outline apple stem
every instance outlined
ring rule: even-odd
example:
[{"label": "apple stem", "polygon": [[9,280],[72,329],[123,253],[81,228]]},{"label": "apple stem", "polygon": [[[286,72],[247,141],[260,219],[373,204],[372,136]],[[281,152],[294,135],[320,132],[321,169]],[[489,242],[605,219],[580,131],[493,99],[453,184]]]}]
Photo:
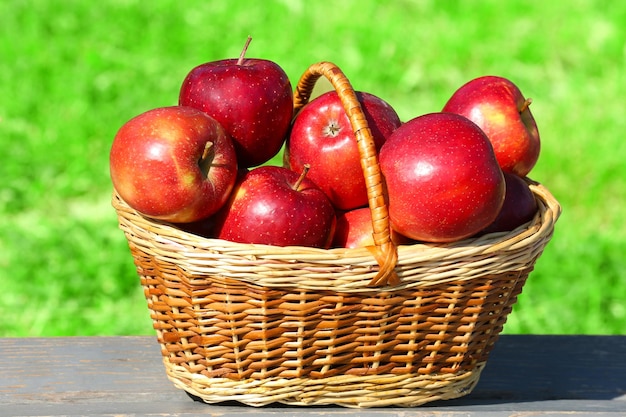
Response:
[{"label": "apple stem", "polygon": [[310,168],[310,165],[308,164],[304,164],[302,172],[300,175],[300,176],[292,188],[296,191],[299,191],[299,188],[301,184],[305,178]]},{"label": "apple stem", "polygon": [[251,42],[252,38],[249,34],[246,41],[246,42],[242,51],[237,62],[237,65],[242,65],[243,61],[244,61],[245,55],[249,46]]},{"label": "apple stem", "polygon": [[527,98],[524,102],[522,106],[519,111],[521,113],[525,111],[529,107],[532,102],[532,100],[531,98]]},{"label": "apple stem", "polygon": [[213,142],[208,141],[205,146],[202,156],[199,162],[200,170],[206,175],[207,175],[210,167],[215,155],[214,154],[215,151]]}]

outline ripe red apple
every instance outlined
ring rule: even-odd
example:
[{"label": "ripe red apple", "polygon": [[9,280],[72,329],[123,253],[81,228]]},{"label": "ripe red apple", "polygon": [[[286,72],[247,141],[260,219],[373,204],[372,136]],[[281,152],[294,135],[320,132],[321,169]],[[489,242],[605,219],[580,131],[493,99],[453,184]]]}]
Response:
[{"label": "ripe red apple", "polygon": [[[368,201],[367,192],[357,142],[349,119],[336,92],[330,91],[316,98],[303,107],[295,119],[287,143],[285,156],[286,166],[299,173],[305,164],[310,164],[311,168],[308,177],[326,193],[335,207],[342,210],[347,210],[367,205]],[[396,111],[386,102],[377,96],[363,92],[356,92],[378,151],[387,138],[401,123]]]},{"label": "ripe red apple", "polygon": [[184,79],[179,96],[179,104],[198,108],[218,120],[233,140],[237,154],[238,162],[241,167],[252,167],[268,161],[279,152],[286,138],[293,114],[293,103],[292,88],[287,75],[279,65],[269,60],[244,58],[249,39],[239,59],[228,59],[205,63],[193,68]]},{"label": "ripe red apple", "polygon": [[450,113],[429,113],[415,118],[405,123],[390,136],[380,150],[379,162],[388,191],[390,221],[393,228],[401,234],[415,240],[434,242],[450,242],[473,235],[494,221],[503,203],[505,192],[504,178],[488,138],[478,126],[463,116]]},{"label": "ripe red apple", "polygon": [[[208,216],[197,221],[184,223],[180,223],[174,224],[179,228],[184,231],[195,234],[195,235],[207,238],[214,238],[215,228],[215,216]],[[240,168],[237,173],[235,184],[250,170],[247,168]]]},{"label": "ripe red apple", "polygon": [[494,76],[484,76],[472,80],[463,85],[453,94],[445,105],[442,111],[455,113],[465,116],[477,124],[486,134],[493,146],[498,161],[503,171],[510,172],[522,177],[526,176],[536,164],[540,151],[540,138],[536,122],[529,108],[531,100],[525,99],[519,88],[510,80],[502,77]]},{"label": "ripe red apple", "polygon": [[[354,248],[363,247],[374,246],[373,232],[373,228],[370,209],[368,206],[345,211],[339,211],[337,214],[337,223],[332,245],[334,247]],[[396,245],[409,243],[410,240],[391,229],[391,239]]]},{"label": "ripe red apple", "polygon": [[334,209],[327,197],[312,181],[305,177],[306,170],[299,174],[284,167],[272,166],[262,166],[251,170],[238,181],[229,201],[215,216],[215,236],[221,239],[242,243],[255,243],[279,246],[305,246],[327,248],[331,243],[336,221]]},{"label": "ripe red apple", "polygon": [[110,153],[110,172],[113,184],[122,199],[133,208],[144,215],[158,219],[174,222],[192,222],[214,214],[227,200],[236,180],[237,166],[235,151],[231,140],[218,122],[199,110],[188,107],[172,106],[149,110],[129,120],[118,131],[114,139]]},{"label": "ripe red apple", "polygon": [[506,187],[505,199],[502,207],[498,215],[494,221],[480,233],[483,234],[495,232],[510,231],[531,220],[538,210],[537,202],[527,182],[522,178],[514,174],[505,172],[504,175]]}]

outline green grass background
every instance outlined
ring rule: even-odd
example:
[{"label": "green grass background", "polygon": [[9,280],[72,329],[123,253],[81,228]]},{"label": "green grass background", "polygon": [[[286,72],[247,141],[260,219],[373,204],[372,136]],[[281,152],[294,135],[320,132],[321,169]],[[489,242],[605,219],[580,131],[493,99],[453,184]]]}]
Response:
[{"label": "green grass background", "polygon": [[547,185],[565,208],[553,238],[540,259],[504,329],[508,333],[623,333],[626,328],[626,145],[626,27],[626,2],[580,0],[569,2],[519,1],[311,1],[307,0],[259,1],[164,1],[114,0],[98,2],[37,0],[10,0],[0,3],[0,151],[0,336],[31,336],[152,334],[148,313],[126,243],[110,204],[111,183],[108,174],[108,151],[117,129],[128,119],[151,108],[175,104],[181,82],[191,68],[205,61],[237,57],[248,34],[254,37],[247,56],[274,60],[284,68],[294,83],[310,64],[327,59],[341,66],[356,88],[376,94],[390,102],[404,120],[439,109],[456,88],[475,76],[494,74],[511,78],[533,102],[532,108],[542,135],[542,155],[530,177]]}]

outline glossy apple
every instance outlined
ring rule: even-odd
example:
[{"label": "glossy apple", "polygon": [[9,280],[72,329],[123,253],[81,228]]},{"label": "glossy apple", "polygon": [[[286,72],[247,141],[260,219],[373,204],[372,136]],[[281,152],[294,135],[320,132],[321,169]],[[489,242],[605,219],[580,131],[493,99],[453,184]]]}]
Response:
[{"label": "glossy apple", "polygon": [[495,232],[510,231],[533,219],[538,209],[537,202],[534,195],[527,182],[522,178],[514,174],[505,172],[504,175],[506,187],[505,199],[502,208],[493,223],[483,230],[481,234]]},{"label": "glossy apple", "polygon": [[192,69],[185,78],[181,87],[178,104],[200,109],[221,123],[234,142],[239,165],[243,167],[256,166],[268,161],[279,152],[286,138],[293,114],[293,103],[292,88],[287,75],[279,65],[269,60],[245,58],[246,45],[239,59],[228,59],[204,63]]},{"label": "glossy apple", "polygon": [[[334,247],[354,248],[363,247],[374,246],[372,218],[371,217],[371,211],[369,207],[362,207],[346,211],[339,211],[337,214],[337,223],[332,245]],[[391,239],[396,244],[408,244],[410,240],[391,229]]]},{"label": "glossy apple", "polygon": [[[182,230],[202,237],[209,238],[214,238],[215,228],[215,216],[209,216],[193,222],[181,223],[177,223],[174,225]],[[240,168],[237,173],[237,178],[235,183],[245,176],[248,171],[249,173],[249,168]]]},{"label": "glossy apple", "polygon": [[526,176],[535,165],[539,157],[540,149],[540,138],[536,122],[529,107],[531,100],[525,98],[520,90],[513,82],[506,78],[495,76],[484,76],[471,80],[455,91],[443,108],[443,112],[451,112],[465,116],[477,124],[486,134],[493,146],[498,161],[503,171],[510,172],[522,177]]},{"label": "glossy apple", "polygon": [[232,142],[219,123],[201,111],[188,107],[172,106],[149,110],[129,120],[117,132],[110,151],[110,172],[113,184],[122,199],[133,208],[146,216],[173,222],[192,222],[214,214],[227,200],[236,180],[237,174],[236,156]]},{"label": "glossy apple", "polygon": [[450,113],[429,113],[415,118],[405,123],[392,134],[381,148],[379,161],[388,191],[390,221],[394,229],[401,234],[415,240],[433,242],[450,242],[473,235],[494,221],[503,203],[505,192],[504,178],[488,139],[478,126],[463,116]]},{"label": "glossy apple", "polygon": [[[367,205],[368,201],[367,192],[357,142],[349,119],[336,92],[330,91],[314,99],[304,107],[295,118],[287,143],[286,166],[299,173],[305,164],[310,164],[311,168],[308,177],[320,187],[329,197],[336,209],[347,210]],[[387,138],[401,123],[396,111],[386,102],[377,96],[364,92],[356,92],[357,97],[360,103],[378,151]]]},{"label": "glossy apple", "polygon": [[283,167],[273,166],[261,166],[251,170],[238,181],[229,201],[215,217],[215,236],[221,239],[242,243],[254,243],[281,246],[305,246],[327,248],[331,243],[336,221],[334,209],[326,195],[311,181],[305,177],[306,171],[300,174]]}]

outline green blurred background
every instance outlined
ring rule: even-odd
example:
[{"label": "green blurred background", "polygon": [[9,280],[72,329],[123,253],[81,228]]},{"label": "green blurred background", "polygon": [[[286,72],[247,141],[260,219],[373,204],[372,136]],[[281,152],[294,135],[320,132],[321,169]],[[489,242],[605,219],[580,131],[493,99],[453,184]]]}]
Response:
[{"label": "green blurred background", "polygon": [[148,312],[126,243],[110,204],[111,187],[108,171],[108,151],[117,129],[128,119],[151,108],[175,104],[181,82],[191,68],[206,61],[237,57],[248,34],[254,37],[247,56],[271,59],[283,67],[294,84],[308,65],[325,59],[339,64],[357,89],[378,95],[393,105],[403,120],[440,109],[453,91],[471,78],[488,74],[510,77],[533,102],[532,108],[542,136],[542,157],[530,176],[546,185],[565,208],[553,238],[531,276],[504,330],[508,333],[622,333],[626,328],[626,165],[626,65],[626,3],[584,0],[568,2],[520,1],[311,1],[307,0],[259,1],[164,1],[114,0],[98,2],[39,0],[10,0],[0,3],[0,147],[3,156],[0,171],[0,336],[25,336],[153,334]]}]

